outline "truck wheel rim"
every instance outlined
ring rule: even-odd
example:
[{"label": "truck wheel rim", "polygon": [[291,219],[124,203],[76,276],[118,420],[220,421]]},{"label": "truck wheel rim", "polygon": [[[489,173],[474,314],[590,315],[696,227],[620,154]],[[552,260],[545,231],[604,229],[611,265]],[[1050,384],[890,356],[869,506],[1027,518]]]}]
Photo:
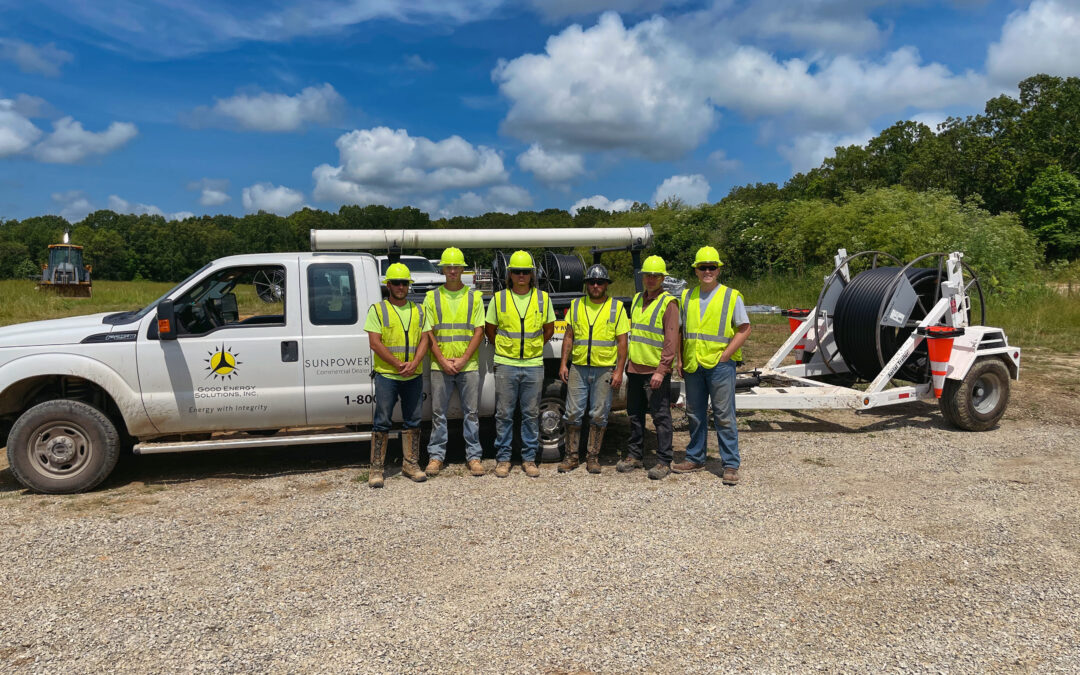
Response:
[{"label": "truck wheel rim", "polygon": [[562,420],[563,416],[562,401],[549,400],[541,401],[539,418],[540,440],[542,447],[549,449],[561,447],[565,430]]},{"label": "truck wheel rim", "polygon": [[983,375],[977,379],[972,390],[972,403],[975,410],[981,414],[986,414],[992,412],[996,407],[1000,398],[1000,389],[998,381],[996,377]]},{"label": "truck wheel rim", "polygon": [[93,445],[86,431],[78,425],[67,422],[62,423],[51,422],[37,428],[31,436],[27,448],[27,454],[31,464],[38,473],[47,478],[58,479],[68,478],[78,474],[86,467],[93,454]]}]

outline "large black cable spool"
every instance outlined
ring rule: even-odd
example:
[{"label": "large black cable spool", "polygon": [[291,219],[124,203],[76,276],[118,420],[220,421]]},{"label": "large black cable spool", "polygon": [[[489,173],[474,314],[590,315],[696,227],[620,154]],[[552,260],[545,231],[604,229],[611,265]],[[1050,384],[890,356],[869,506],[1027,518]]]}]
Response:
[{"label": "large black cable spool", "polygon": [[506,288],[506,277],[508,260],[506,255],[500,250],[496,250],[491,264],[493,283],[493,289],[497,291]]},{"label": "large black cable spool", "polygon": [[558,254],[551,251],[546,251],[541,262],[541,278],[545,290],[552,293],[573,292],[581,292],[584,283],[585,265],[581,258],[573,254]]},{"label": "large black cable spool", "polygon": [[[833,322],[833,327],[837,348],[850,370],[864,380],[873,380],[893,356],[940,296],[939,284],[943,280],[938,269],[909,267],[902,272],[919,297],[904,327],[880,326],[882,308],[886,305],[887,294],[895,293],[897,278],[903,268],[895,267],[877,267],[860,273],[845,286],[837,301]],[[895,378],[918,383],[928,381],[927,354],[924,341],[896,373]],[[877,348],[880,334],[880,354]]]}]

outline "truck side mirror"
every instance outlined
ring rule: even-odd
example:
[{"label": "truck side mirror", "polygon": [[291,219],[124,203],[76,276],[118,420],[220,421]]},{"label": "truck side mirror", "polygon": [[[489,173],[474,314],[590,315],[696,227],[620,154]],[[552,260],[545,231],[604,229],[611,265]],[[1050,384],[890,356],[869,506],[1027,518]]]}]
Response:
[{"label": "truck side mirror", "polygon": [[172,300],[166,299],[158,303],[156,311],[157,329],[158,336],[160,340],[177,340],[177,325],[175,315],[175,309]]}]

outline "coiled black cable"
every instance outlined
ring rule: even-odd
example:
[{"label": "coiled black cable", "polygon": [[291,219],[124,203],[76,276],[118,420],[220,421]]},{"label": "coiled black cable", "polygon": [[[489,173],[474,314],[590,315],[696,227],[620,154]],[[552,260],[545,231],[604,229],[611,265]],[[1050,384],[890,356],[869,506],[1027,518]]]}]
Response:
[{"label": "coiled black cable", "polygon": [[545,282],[545,290],[555,293],[566,292],[581,292],[583,286],[586,269],[582,260],[578,255],[570,254],[558,254],[551,251],[546,251],[542,259],[541,266],[542,277]]},{"label": "coiled black cable", "polygon": [[[937,269],[909,267],[904,273],[919,297],[905,327],[880,326],[881,313],[887,305],[886,295],[895,293],[897,276],[902,268],[896,267],[877,267],[858,274],[842,291],[837,301],[833,321],[833,327],[837,348],[850,370],[864,380],[873,380],[896,352],[914,329],[914,324],[922,320],[940,294],[938,286],[942,280]],[[928,376],[926,347],[924,341],[894,376],[898,379],[920,383],[926,381]],[[877,348],[880,334],[880,354]]]}]

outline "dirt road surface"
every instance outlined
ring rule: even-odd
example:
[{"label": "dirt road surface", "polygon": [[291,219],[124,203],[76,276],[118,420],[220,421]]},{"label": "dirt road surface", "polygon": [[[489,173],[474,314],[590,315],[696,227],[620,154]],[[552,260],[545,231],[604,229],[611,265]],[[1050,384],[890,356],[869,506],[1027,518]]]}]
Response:
[{"label": "dirt road surface", "polygon": [[[383,491],[364,486],[366,446],[129,458],[99,490],[78,496],[40,496],[23,492],[0,460],[0,670],[29,672],[298,671],[574,672],[774,670],[1075,672],[1080,669],[1080,472],[1076,357],[1032,354],[1001,427],[981,434],[947,428],[935,406],[924,405],[860,414],[759,412],[740,416],[744,482],[728,488],[719,481],[715,439],[710,440],[710,471],[652,482],[641,473],[618,475],[613,468],[628,433],[625,416],[616,416],[607,440],[603,475],[558,474],[550,463],[534,481],[516,470],[508,479],[467,477],[458,465],[424,485],[412,484],[394,471]],[[676,449],[687,441],[684,424],[676,436]]]}]

